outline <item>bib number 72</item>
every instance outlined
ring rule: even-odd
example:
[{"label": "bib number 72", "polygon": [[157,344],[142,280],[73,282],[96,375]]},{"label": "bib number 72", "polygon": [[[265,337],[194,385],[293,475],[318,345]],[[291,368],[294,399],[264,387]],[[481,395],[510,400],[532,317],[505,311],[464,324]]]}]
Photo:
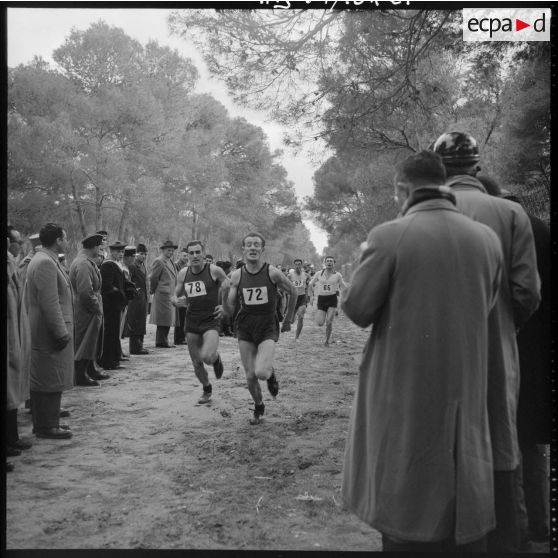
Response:
[{"label": "bib number 72", "polygon": [[245,305],[257,305],[266,304],[268,301],[268,297],[267,286],[251,288],[243,288],[243,297]]}]

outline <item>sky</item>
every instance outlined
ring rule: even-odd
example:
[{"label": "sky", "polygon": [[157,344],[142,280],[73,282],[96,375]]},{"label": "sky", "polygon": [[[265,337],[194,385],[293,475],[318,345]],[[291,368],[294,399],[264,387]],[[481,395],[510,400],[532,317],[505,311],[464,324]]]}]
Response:
[{"label": "sky", "polygon": [[[267,134],[271,150],[282,149],[284,153],[281,161],[294,185],[297,196],[300,201],[313,192],[312,176],[317,167],[302,155],[293,156],[282,143],[284,128],[276,123],[269,121],[264,113],[235,105],[227,93],[224,85],[218,80],[210,76],[200,54],[193,45],[178,37],[170,35],[166,19],[171,10],[161,9],[98,9],[76,8],[72,9],[50,8],[24,8],[12,7],[7,9],[8,52],[8,66],[12,67],[30,62],[36,54],[54,65],[51,55],[53,51],[64,43],[72,28],[86,30],[92,23],[102,19],[108,24],[122,28],[130,36],[145,45],[151,39],[175,49],[182,55],[191,59],[198,68],[200,78],[196,91],[209,93],[226,107],[232,117],[244,117],[253,124],[261,127]],[[311,239],[320,255],[327,244],[327,234],[308,219],[304,222],[310,232]]]}]

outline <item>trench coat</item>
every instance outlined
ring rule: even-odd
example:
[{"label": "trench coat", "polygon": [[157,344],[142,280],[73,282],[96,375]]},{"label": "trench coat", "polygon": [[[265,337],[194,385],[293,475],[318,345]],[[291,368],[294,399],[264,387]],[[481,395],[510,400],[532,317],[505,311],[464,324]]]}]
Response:
[{"label": "trench coat", "polygon": [[487,225],[495,231],[502,244],[504,259],[502,282],[500,293],[489,323],[489,375],[488,402],[495,471],[516,470],[520,462],[516,417],[518,404],[520,378],[519,359],[516,334],[536,309],[540,301],[540,279],[537,271],[536,252],[533,233],[527,214],[519,204],[508,200],[490,196],[479,181],[468,175],[457,175],[450,178],[447,183],[456,197],[458,209],[467,216]]},{"label": "trench coat", "polygon": [[7,272],[7,351],[6,406],[7,410],[16,409],[24,401],[29,398],[30,337],[29,325],[27,311],[23,303],[23,287],[19,279],[16,262],[13,256],[8,251]]},{"label": "trench coat", "polygon": [[84,250],[80,250],[70,267],[69,275],[74,295],[74,311],[75,337],[74,341],[75,355],[75,360],[95,360],[99,353],[99,346],[103,322],[103,311],[101,291],[101,274],[94,260],[89,257]]},{"label": "trench coat", "polygon": [[145,264],[136,260],[133,264],[129,265],[130,277],[131,281],[135,284],[137,291],[137,297],[129,301],[128,306],[127,324],[128,324],[129,335],[138,336],[142,336],[146,334],[147,307],[148,296],[147,273]]},{"label": "trench coat", "polygon": [[487,333],[488,315],[495,303],[501,275],[502,257],[499,240],[490,229],[460,214],[450,201],[434,199],[415,204],[402,218],[380,225],[371,231],[359,264],[342,299],[342,308],[348,317],[360,327],[373,326],[363,354],[345,451],[341,494],[347,507],[365,522],[388,536],[411,541],[431,542],[453,537],[459,545],[480,539],[495,526],[492,457],[486,397],[487,389]]},{"label": "trench coat", "polygon": [[537,261],[537,267],[541,281],[541,303],[537,310],[528,320],[517,336],[520,366],[520,388],[517,420],[519,441],[520,445],[547,444],[551,442],[552,402],[551,381],[551,329],[550,288],[551,245],[550,230],[540,219],[529,215],[535,241]]},{"label": "trench coat", "polygon": [[[25,286],[25,303],[28,311],[31,339],[30,390],[41,392],[59,392],[72,388],[74,384],[74,324],[73,297],[71,285],[67,274],[58,261],[58,255],[44,247],[40,247],[29,263],[27,270],[27,278]],[[54,342],[67,334],[70,336],[70,341],[62,351],[55,348]]]},{"label": "trench coat", "polygon": [[171,304],[171,296],[175,293],[177,272],[175,265],[172,260],[159,256],[153,263],[149,281],[150,285],[150,289],[153,296],[150,315],[150,323],[160,326],[170,327],[175,325],[176,308]]}]

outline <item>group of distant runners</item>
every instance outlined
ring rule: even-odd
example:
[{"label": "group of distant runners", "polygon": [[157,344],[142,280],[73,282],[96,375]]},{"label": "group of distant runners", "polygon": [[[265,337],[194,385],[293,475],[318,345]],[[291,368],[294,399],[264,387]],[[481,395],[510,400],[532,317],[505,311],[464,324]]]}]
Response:
[{"label": "group of distant runners", "polygon": [[[265,240],[260,233],[249,233],[242,239],[243,265],[234,270],[228,277],[220,267],[207,262],[204,245],[198,239],[187,243],[188,265],[180,271],[172,303],[177,307],[186,307],[185,329],[188,348],[194,371],[204,390],[198,402],[203,405],[211,400],[212,388],[205,365],[212,365],[216,379],[222,378],[224,368],[218,351],[220,324],[223,318],[233,318],[242,363],[246,375],[247,385],[255,406],[250,424],[260,424],[265,411],[260,381],[266,381],[268,390],[274,399],[278,393],[279,387],[274,368],[274,353],[280,332],[289,331],[296,318],[295,341],[301,336],[307,304],[311,301],[310,293],[317,295],[316,325],[326,325],[325,346],[330,345],[333,321],[337,313],[339,293],[347,287],[341,274],[335,270],[335,259],[329,256],[324,259],[325,267],[312,276],[304,270],[302,260],[297,258],[292,269],[286,274],[276,267],[264,262]],[[287,306],[281,328],[277,310],[280,295],[287,296]]]}]

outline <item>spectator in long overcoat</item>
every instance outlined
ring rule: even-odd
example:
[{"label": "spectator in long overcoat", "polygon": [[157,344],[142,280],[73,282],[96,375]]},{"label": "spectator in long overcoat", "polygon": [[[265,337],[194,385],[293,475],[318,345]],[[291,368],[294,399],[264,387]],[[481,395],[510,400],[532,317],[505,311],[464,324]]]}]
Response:
[{"label": "spectator in long overcoat", "polygon": [[172,241],[167,240],[160,247],[162,254],[153,261],[150,277],[150,291],[153,296],[150,317],[150,323],[157,325],[156,334],[156,347],[165,348],[173,348],[174,346],[169,345],[168,336],[170,329],[175,323],[176,312],[174,307],[171,302],[171,297],[175,292],[177,274],[176,267],[172,259],[174,251],[177,247]]},{"label": "spectator in long overcoat", "polygon": [[135,261],[129,265],[130,279],[135,285],[137,292],[137,296],[128,302],[128,309],[129,345],[130,354],[149,354],[149,351],[143,347],[144,338],[146,331],[147,309],[148,296],[147,273],[145,262],[148,252],[145,244],[139,243],[136,248],[136,252]]},{"label": "spectator in long overcoat", "polygon": [[95,261],[103,240],[101,235],[94,234],[85,238],[82,242],[82,248],[70,266],[69,277],[73,288],[75,320],[75,338],[74,342],[75,352],[75,376],[76,384],[82,386],[97,386],[99,379],[108,379],[108,375],[98,373],[95,369],[93,364],[99,353],[98,343],[102,340],[101,333],[103,325],[103,309],[101,291],[101,275]]},{"label": "spectator in long overcoat", "polygon": [[438,137],[432,149],[442,156],[448,176],[447,184],[456,196],[458,209],[466,215],[492,228],[496,233],[502,245],[504,257],[502,284],[494,310],[491,314],[489,326],[489,370],[488,403],[494,464],[496,517],[497,521],[496,529],[489,536],[488,552],[518,552],[520,548],[519,504],[520,496],[516,479],[519,474],[520,458],[516,420],[520,380],[519,361],[516,334],[536,309],[540,301],[540,281],[537,270],[534,237],[528,217],[519,204],[488,195],[484,186],[476,177],[479,171],[480,156],[476,140],[467,133],[451,132]]},{"label": "spectator in long overcoat", "polygon": [[25,257],[19,262],[18,267],[18,273],[20,280],[21,284],[24,285],[26,279],[27,269],[28,265],[40,244],[39,233],[35,233],[30,235],[28,240],[31,246],[31,248]]},{"label": "spectator in long overcoat", "polygon": [[[537,268],[541,281],[541,302],[538,308],[517,334],[520,368],[520,383],[517,416],[518,439],[522,457],[522,478],[518,479],[524,498],[525,506],[521,506],[521,529],[524,543],[529,540],[539,542],[547,540],[549,535],[549,474],[546,457],[546,447],[551,441],[551,422],[552,418],[550,364],[551,344],[550,287],[550,231],[546,224],[535,216],[527,213],[534,235],[537,264]],[[486,175],[477,176],[489,194],[520,203],[522,201],[506,190],[502,190],[494,178]]]},{"label": "spectator in long overcoat", "polygon": [[[135,284],[131,279],[129,267],[135,260],[136,250],[135,246],[129,245],[125,247],[122,263],[122,267],[124,274],[124,289],[127,300],[127,304],[122,312],[121,319],[120,334],[122,339],[129,337],[130,331],[128,320],[128,306],[131,301],[137,297],[137,292]],[[121,360],[129,360],[129,356],[122,352]]]},{"label": "spectator in long overcoat", "polygon": [[[7,356],[6,379],[6,419],[5,440],[8,457],[20,454],[21,450],[31,448],[31,442],[19,438],[17,419],[17,412],[19,405],[29,398],[30,335],[27,312],[23,304],[23,286],[19,279],[16,262],[13,254],[8,251],[7,256]],[[8,227],[8,246],[16,240],[15,229]]]},{"label": "spectator in long overcoat", "polygon": [[364,350],[352,411],[343,469],[342,496],[351,511],[383,534],[383,551],[419,552],[462,551],[486,551],[486,536],[495,526],[491,445],[487,404],[488,318],[497,298],[503,258],[498,238],[491,229],[464,216],[456,209],[454,196],[444,188],[445,170],[438,156],[424,151],[404,160],[397,168],[396,190],[404,216],[371,229],[359,263],[341,303],[345,314],[360,327],[373,326]]},{"label": "spectator in long overcoat", "polygon": [[72,437],[72,430],[60,428],[60,407],[62,392],[72,388],[74,384],[74,348],[73,344],[74,320],[72,288],[67,273],[62,269],[58,260],[58,254],[66,252],[68,245],[66,231],[61,227],[53,223],[48,223],[39,231],[41,246],[28,264],[25,292],[25,303],[28,310],[31,338],[30,395],[34,431],[37,437],[60,439]]},{"label": "spectator in long overcoat", "polygon": [[119,240],[109,245],[110,258],[105,259],[100,267],[102,282],[101,291],[103,303],[104,326],[103,335],[103,349],[98,363],[106,370],[111,370],[121,368],[120,362],[122,355],[120,339],[120,327],[122,311],[126,306],[127,300],[124,288],[124,273],[120,264],[126,245]]}]

